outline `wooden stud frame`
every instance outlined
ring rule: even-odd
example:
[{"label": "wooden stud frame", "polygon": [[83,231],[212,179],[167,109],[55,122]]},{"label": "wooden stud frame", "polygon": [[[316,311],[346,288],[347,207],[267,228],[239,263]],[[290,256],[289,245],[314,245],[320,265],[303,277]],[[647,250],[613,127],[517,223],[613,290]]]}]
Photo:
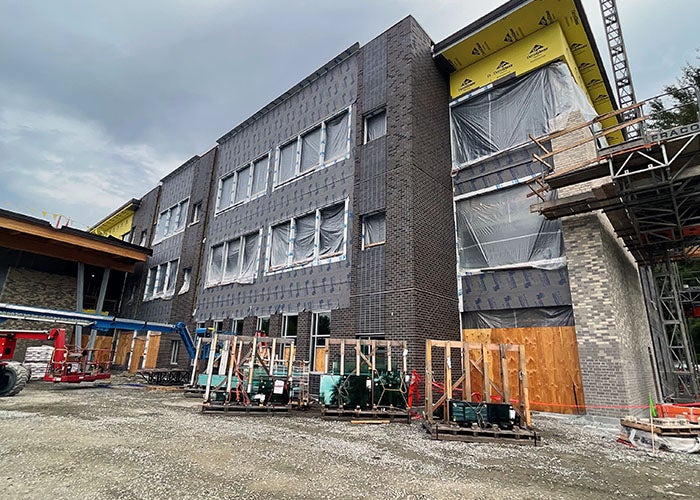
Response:
[{"label": "wooden stud frame", "polygon": [[[211,347],[206,369],[207,379],[204,395],[204,403],[210,403],[212,390],[221,390],[224,384],[227,393],[226,402],[230,402],[232,391],[243,389],[248,395],[252,390],[255,368],[263,368],[269,376],[278,379],[283,378],[278,375],[280,371],[284,372],[284,379],[291,382],[296,351],[294,339],[270,337],[232,335],[214,332],[212,338],[199,338],[197,346],[197,354],[201,353],[201,344],[209,343]],[[225,380],[216,385],[212,383],[214,373],[225,376]],[[247,367],[247,380],[243,381],[237,376],[242,375]],[[191,382],[194,383],[197,362],[195,364]],[[237,378],[237,383],[234,388],[233,378]],[[218,368],[214,368],[218,359],[219,364]]]},{"label": "wooden stud frame", "polygon": [[[471,400],[473,382],[471,372],[474,368],[481,377],[480,383],[483,389],[483,400],[488,402],[492,393],[496,393],[505,402],[511,402],[512,392],[508,375],[507,353],[516,353],[518,372],[517,403],[513,404],[529,428],[531,421],[526,366],[525,349],[523,345],[434,340],[428,339],[426,343],[426,356],[425,399],[426,403],[425,418],[431,425],[435,423],[434,413],[442,405],[447,412],[447,401],[453,398],[456,392],[462,393],[464,400]],[[444,394],[434,401],[433,393],[434,372],[433,366],[433,348],[443,348]],[[491,365],[492,353],[497,353],[499,366],[495,371],[500,374],[499,380],[491,380]],[[457,359],[461,364],[460,370],[462,375],[453,381],[453,359]],[[453,351],[458,351],[458,356],[453,358]]]},{"label": "wooden stud frame", "polygon": [[[350,350],[351,356],[354,352],[355,360],[355,366],[351,372],[359,376],[363,364],[367,366],[372,374],[377,373],[376,365],[378,348],[386,348],[387,370],[391,372],[394,367],[395,358],[392,355],[392,347],[401,348],[401,369],[405,374],[407,371],[407,359],[408,353],[406,341],[400,341],[369,339],[337,339],[329,338],[325,348],[324,359],[324,373],[329,373],[329,357],[330,347],[335,345],[340,347],[340,375],[345,375],[345,363],[346,351]],[[362,347],[368,347],[369,353],[365,355],[362,351]]]}]

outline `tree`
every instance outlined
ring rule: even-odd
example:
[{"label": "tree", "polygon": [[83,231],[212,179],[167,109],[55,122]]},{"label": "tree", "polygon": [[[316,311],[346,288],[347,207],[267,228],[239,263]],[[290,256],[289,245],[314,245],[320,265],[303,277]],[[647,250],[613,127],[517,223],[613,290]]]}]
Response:
[{"label": "tree", "polygon": [[667,108],[661,99],[656,99],[650,103],[651,111],[651,119],[654,127],[663,130],[673,128],[677,126],[690,124],[698,121],[698,104],[696,98],[695,89],[700,89],[700,67],[688,64],[683,68],[682,76],[678,79],[677,84],[665,86],[663,90],[670,98],[672,105]]}]

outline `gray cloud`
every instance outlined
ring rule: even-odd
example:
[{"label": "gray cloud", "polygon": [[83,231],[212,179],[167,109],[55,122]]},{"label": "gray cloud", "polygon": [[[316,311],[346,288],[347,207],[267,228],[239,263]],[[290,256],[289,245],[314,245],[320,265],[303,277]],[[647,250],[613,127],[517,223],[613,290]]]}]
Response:
[{"label": "gray cloud", "polygon": [[[90,225],[130,198],[141,196],[161,178],[193,155],[210,149],[216,139],[355,41],[365,43],[405,16],[411,13],[437,42],[497,6],[500,1],[466,2],[461,0],[358,2],[162,0],[107,2],[66,0],[54,2],[0,0],[0,176],[0,207],[41,216],[41,211],[70,215],[78,227]],[[692,8],[682,1],[618,0],[639,97],[653,95],[663,84],[672,83],[683,63],[693,57],[695,47]],[[606,48],[596,0],[583,0],[602,49]],[[649,36],[650,30],[663,28],[663,36]],[[673,29],[666,29],[673,18]]]}]

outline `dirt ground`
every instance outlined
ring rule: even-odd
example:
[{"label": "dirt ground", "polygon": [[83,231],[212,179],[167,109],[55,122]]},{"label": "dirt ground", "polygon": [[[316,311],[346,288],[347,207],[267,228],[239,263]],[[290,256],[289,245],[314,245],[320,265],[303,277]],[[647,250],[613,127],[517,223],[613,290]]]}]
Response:
[{"label": "dirt ground", "polygon": [[700,455],[652,454],[615,443],[619,430],[613,425],[597,425],[586,419],[536,416],[533,423],[543,432],[542,447],[431,441],[418,422],[412,424],[368,425],[321,421],[316,413],[287,416],[253,417],[201,414],[198,399],[187,399],[177,392],[147,390],[117,380],[106,386],[57,386],[34,381],[17,397],[0,399],[0,497],[14,499],[53,499],[316,498],[583,498],[631,497],[644,498],[700,498]]}]

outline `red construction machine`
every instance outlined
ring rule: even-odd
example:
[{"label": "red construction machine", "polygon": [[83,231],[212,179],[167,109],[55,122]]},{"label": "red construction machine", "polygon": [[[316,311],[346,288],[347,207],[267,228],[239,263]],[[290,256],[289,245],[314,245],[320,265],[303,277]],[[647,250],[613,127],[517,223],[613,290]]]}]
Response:
[{"label": "red construction machine", "polygon": [[29,379],[29,373],[23,365],[15,362],[9,362],[13,357],[17,341],[22,339],[47,341],[52,340],[54,349],[51,360],[47,365],[43,380],[51,382],[59,382],[76,383],[93,381],[110,377],[111,354],[109,350],[99,349],[88,350],[66,344],[66,331],[60,327],[45,331],[0,330],[0,396],[9,396],[17,394],[22,390]]}]

